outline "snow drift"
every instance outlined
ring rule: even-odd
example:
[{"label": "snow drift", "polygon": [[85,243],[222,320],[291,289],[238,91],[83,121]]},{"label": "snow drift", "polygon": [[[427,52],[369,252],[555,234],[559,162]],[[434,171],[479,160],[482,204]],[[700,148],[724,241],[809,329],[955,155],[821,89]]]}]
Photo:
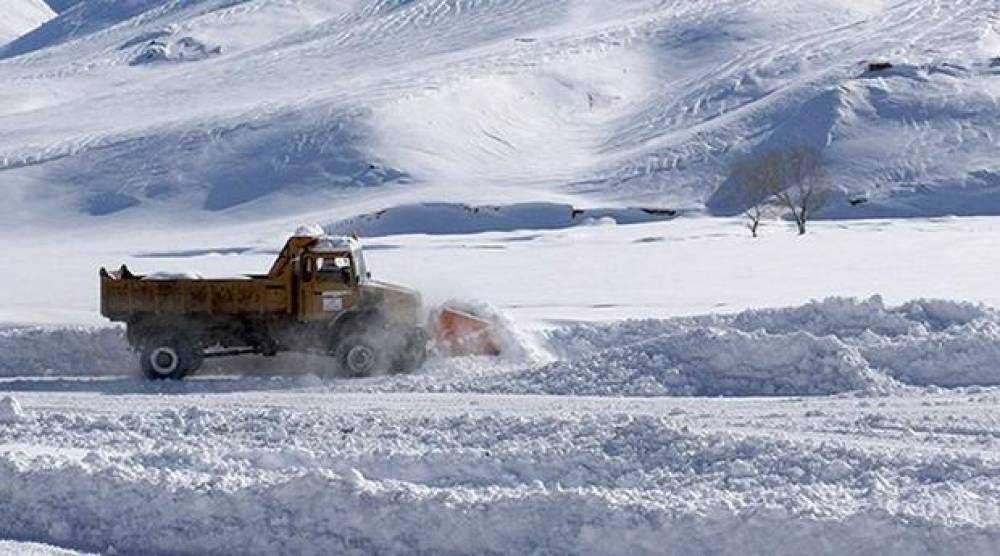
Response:
[{"label": "snow drift", "polygon": [[852,391],[878,393],[904,385],[953,387],[1000,385],[1000,369],[994,364],[1000,354],[1000,315],[988,308],[968,303],[937,300],[918,300],[888,308],[878,296],[865,300],[831,298],[792,308],[743,311],[738,314],[567,326],[547,332],[547,348],[559,361],[545,364],[512,363],[487,373],[481,370],[466,378],[446,364],[440,376],[430,367],[423,375],[362,386],[366,389],[614,396],[731,396],[820,395]]},{"label": "snow drift", "polygon": [[[879,393],[900,385],[955,387],[1000,385],[1000,313],[971,303],[921,299],[890,308],[877,296],[866,300],[831,298],[785,309],[748,310],[737,314],[599,324],[579,324],[549,330],[541,341],[519,329],[487,305],[452,301],[450,305],[471,310],[494,321],[505,355],[498,360],[487,358],[432,359],[417,375],[331,383],[333,388],[346,390],[419,391],[619,396],[738,396],[821,395],[853,391]],[[0,334],[0,376],[132,374],[134,359],[119,329],[27,329],[10,329]],[[300,374],[314,369],[318,362],[289,358],[266,360],[237,358],[209,368],[209,372],[265,374],[269,372]]]},{"label": "snow drift", "polygon": [[5,396],[0,401],[0,424],[11,424],[20,422],[26,420],[25,414],[17,400],[10,396]]},{"label": "snow drift", "polygon": [[803,332],[781,335],[710,328],[695,328],[679,334],[669,334],[607,350],[579,360],[555,363],[545,367],[529,369],[514,376],[506,376],[496,382],[477,385],[483,391],[515,391],[572,395],[701,396],[815,395],[873,389],[879,385],[879,377],[868,368],[860,354],[834,338],[813,336]]},{"label": "snow drift", "polygon": [[135,365],[135,356],[129,349],[124,337],[124,331],[118,328],[93,329],[89,328],[54,328],[30,327],[22,328],[0,329],[0,376],[82,375],[87,376],[130,373]]},{"label": "snow drift", "polygon": [[998,539],[995,490],[989,486],[998,472],[996,461],[964,458],[959,455],[898,452],[761,434],[695,431],[674,422],[682,417],[613,414],[520,416],[457,414],[382,414],[266,409],[133,410],[111,415],[86,415],[47,411],[0,430],[0,435],[73,444],[57,457],[16,449],[0,452],[0,493],[8,511],[0,513],[0,530],[20,537],[115,553],[312,554],[482,554],[660,554],[665,542],[678,551],[741,555],[787,553],[842,554],[887,538],[884,554],[932,553],[990,554]]}]

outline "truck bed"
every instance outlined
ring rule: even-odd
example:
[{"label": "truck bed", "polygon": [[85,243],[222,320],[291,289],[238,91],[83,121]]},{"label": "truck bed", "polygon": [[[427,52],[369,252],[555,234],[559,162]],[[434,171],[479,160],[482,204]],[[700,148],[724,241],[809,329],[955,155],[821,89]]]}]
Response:
[{"label": "truck bed", "polygon": [[124,265],[120,270],[110,272],[104,269],[100,270],[101,286],[101,313],[112,320],[127,321],[136,314],[246,314],[287,313],[291,312],[290,285],[287,280],[265,276],[252,276],[230,279],[170,278],[144,279],[144,276],[132,274]]}]

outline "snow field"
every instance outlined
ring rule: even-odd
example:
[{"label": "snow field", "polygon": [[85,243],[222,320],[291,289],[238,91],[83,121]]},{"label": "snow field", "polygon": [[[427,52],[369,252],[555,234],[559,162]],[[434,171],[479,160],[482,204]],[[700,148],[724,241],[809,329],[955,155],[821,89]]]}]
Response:
[{"label": "snow field", "polygon": [[[291,392],[275,396],[209,399],[176,410],[171,400],[126,395],[100,407],[73,409],[75,394],[62,409],[44,407],[60,394],[24,393],[29,419],[0,429],[0,491],[10,510],[0,514],[0,532],[17,532],[23,538],[119,553],[316,554],[477,554],[501,547],[506,554],[660,554],[665,541],[678,551],[750,554],[809,551],[819,554],[844,554],[889,538],[886,554],[908,554],[921,547],[929,554],[987,554],[1000,538],[997,478],[1000,472],[989,413],[997,392],[967,395],[924,395],[878,404],[851,399],[712,406],[705,400],[684,400],[673,406],[595,400],[577,408],[574,399],[410,395],[408,400],[345,395],[331,405],[326,397]],[[935,407],[913,416],[912,407]]]}]

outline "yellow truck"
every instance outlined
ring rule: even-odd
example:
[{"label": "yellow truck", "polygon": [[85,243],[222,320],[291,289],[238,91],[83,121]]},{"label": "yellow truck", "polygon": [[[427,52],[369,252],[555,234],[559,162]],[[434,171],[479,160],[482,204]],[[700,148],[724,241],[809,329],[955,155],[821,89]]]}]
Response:
[{"label": "yellow truck", "polygon": [[[179,379],[198,370],[205,358],[255,353],[270,356],[285,351],[320,353],[332,356],[331,375],[359,377],[413,371],[425,361],[431,330],[440,329],[451,335],[482,332],[487,325],[475,318],[452,310],[436,317],[446,326],[424,326],[420,294],[412,290],[371,280],[358,239],[315,235],[296,235],[289,239],[266,275],[249,275],[232,279],[205,279],[157,274],[144,276],[131,273],[125,265],[115,272],[100,268],[101,313],[112,321],[125,323],[128,342],[139,354],[141,370],[149,379]],[[463,338],[443,338],[445,344],[461,345]]]}]

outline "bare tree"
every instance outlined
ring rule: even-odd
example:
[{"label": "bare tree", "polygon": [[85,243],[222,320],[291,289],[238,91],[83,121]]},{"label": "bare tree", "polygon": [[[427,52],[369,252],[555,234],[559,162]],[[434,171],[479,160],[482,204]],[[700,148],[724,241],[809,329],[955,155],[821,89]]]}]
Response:
[{"label": "bare tree", "polygon": [[747,219],[747,227],[751,232],[753,238],[757,238],[759,229],[763,220],[767,215],[768,211],[766,210],[768,205],[764,203],[757,203],[745,210],[744,215]]},{"label": "bare tree", "polygon": [[783,188],[775,194],[776,199],[788,210],[796,224],[799,235],[806,234],[806,223],[829,201],[832,191],[832,180],[825,166],[825,161],[820,151],[806,147],[793,147],[780,152]]},{"label": "bare tree", "polygon": [[759,158],[748,158],[738,162],[731,167],[730,178],[733,182],[740,207],[745,207],[743,214],[746,219],[746,225],[754,238],[758,238],[758,232],[763,220],[771,214],[775,189],[773,185],[779,178],[776,172],[777,167],[768,160],[769,154]]},{"label": "bare tree", "polygon": [[832,192],[832,183],[821,152],[814,148],[797,146],[772,150],[737,163],[731,171],[731,177],[747,209],[745,213],[750,222],[748,226],[755,236],[766,206],[772,200],[785,209],[794,222],[800,235],[805,234],[807,222],[827,203]]}]

